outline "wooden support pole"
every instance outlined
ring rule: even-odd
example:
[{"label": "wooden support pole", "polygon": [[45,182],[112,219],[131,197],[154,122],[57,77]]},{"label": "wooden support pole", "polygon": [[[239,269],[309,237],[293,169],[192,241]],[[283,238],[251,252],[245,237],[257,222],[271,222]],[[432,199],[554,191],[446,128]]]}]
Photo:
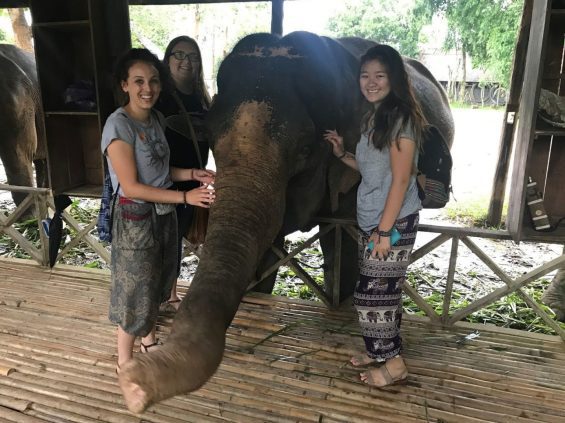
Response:
[{"label": "wooden support pole", "polygon": [[448,274],[447,277],[446,288],[443,300],[442,322],[447,323],[449,316],[450,305],[452,296],[453,287],[457,256],[459,241],[459,237],[452,237],[452,244],[449,262]]},{"label": "wooden support pole", "polygon": [[272,7],[271,34],[282,36],[283,30],[284,1],[285,0],[271,0]]},{"label": "wooden support pole", "polygon": [[335,229],[334,248],[334,261],[333,266],[332,289],[332,304],[334,308],[339,307],[340,301],[340,276],[341,270],[342,236],[342,229],[341,225],[336,225]]},{"label": "wooden support pole", "polygon": [[504,125],[499,146],[498,163],[495,173],[487,219],[488,225],[496,227],[500,225],[509,165],[513,144],[514,127],[516,122],[525,67],[525,60],[528,43],[532,13],[532,8],[533,0],[525,0],[521,21],[521,24],[514,54],[513,67],[510,89],[504,117]]}]

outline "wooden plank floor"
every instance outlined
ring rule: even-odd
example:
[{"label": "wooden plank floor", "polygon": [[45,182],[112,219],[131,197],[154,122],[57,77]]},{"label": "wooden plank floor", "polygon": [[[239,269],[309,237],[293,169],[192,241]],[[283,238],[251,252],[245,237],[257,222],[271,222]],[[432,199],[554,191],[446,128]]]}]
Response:
[{"label": "wooden plank floor", "polygon": [[[314,422],[565,422],[565,344],[557,337],[534,335],[518,331],[481,328],[479,337],[463,345],[456,342],[475,328],[467,324],[450,330],[429,327],[420,320],[406,318],[403,325],[405,355],[410,373],[408,385],[380,390],[368,387],[358,380],[358,371],[348,364],[349,357],[363,346],[352,311],[332,312],[314,303],[257,295],[246,297],[228,333],[225,357],[217,374],[199,391],[162,402],[140,416],[129,414],[123,404],[115,374],[115,328],[107,321],[108,274],[58,266],[53,272],[27,262],[0,259],[0,422]],[[162,317],[159,336],[166,340],[171,321]]]}]

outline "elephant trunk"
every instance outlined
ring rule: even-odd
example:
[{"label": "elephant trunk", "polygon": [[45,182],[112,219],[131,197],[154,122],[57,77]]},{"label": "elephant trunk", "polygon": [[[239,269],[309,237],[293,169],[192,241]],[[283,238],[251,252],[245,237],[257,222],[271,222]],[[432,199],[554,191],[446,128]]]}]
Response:
[{"label": "elephant trunk", "polygon": [[128,408],[134,412],[141,412],[152,403],[180,394],[198,389],[214,374],[222,359],[225,343],[225,333],[235,314],[260,258],[272,242],[281,227],[284,211],[284,183],[286,176],[280,165],[280,150],[266,135],[258,136],[255,132],[253,139],[233,129],[216,144],[215,153],[218,170],[215,187],[217,200],[210,211],[210,221],[205,245],[198,268],[189,290],[176,315],[171,332],[165,345],[157,351],[141,355],[124,365],[120,374],[120,383]]}]

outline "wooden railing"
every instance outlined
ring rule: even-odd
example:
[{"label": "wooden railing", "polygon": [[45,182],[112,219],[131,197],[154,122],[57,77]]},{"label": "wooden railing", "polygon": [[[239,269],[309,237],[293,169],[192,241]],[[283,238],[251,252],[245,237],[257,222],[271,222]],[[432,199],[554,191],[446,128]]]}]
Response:
[{"label": "wooden railing", "polygon": [[[443,301],[442,313],[438,314],[428,302],[408,282],[404,286],[404,291],[425,314],[431,323],[444,326],[452,326],[478,310],[485,308],[505,296],[515,293],[550,327],[565,341],[565,332],[558,323],[523,290],[528,284],[565,265],[565,253],[514,279],[507,273],[472,240],[472,238],[482,238],[502,240],[512,240],[508,231],[439,226],[420,224],[418,230],[424,232],[436,233],[437,236],[413,251],[411,257],[411,263],[421,259],[444,243],[452,241],[446,280],[446,286]],[[340,267],[339,259],[334,265],[331,292],[324,292],[300,265],[295,257],[323,236],[334,231],[336,257],[341,249],[341,233],[344,232],[357,241],[357,229],[353,220],[335,219],[319,219],[319,223],[325,223],[323,231],[319,231],[291,251],[285,252],[272,246],[273,250],[281,259],[263,273],[258,281],[254,281],[253,285],[260,282],[281,266],[289,266],[303,282],[329,307],[337,307],[343,299],[339,299]],[[506,285],[494,290],[488,294],[475,300],[463,308],[451,313],[451,306],[455,273],[457,264],[458,248],[461,242]]]},{"label": "wooden railing", "polygon": [[[419,231],[434,233],[438,235],[412,252],[411,263],[419,260],[446,242],[451,241],[451,246],[442,311],[439,315],[428,302],[407,282],[404,287],[405,292],[426,315],[431,323],[444,326],[451,326],[475,312],[488,306],[503,297],[515,292],[550,327],[565,341],[565,331],[522,289],[530,283],[565,265],[565,254],[553,259],[521,276],[514,278],[507,273],[471,239],[482,238],[504,240],[511,240],[510,234],[505,231],[441,226],[420,224]],[[340,257],[342,233],[348,234],[353,240],[357,241],[357,229],[353,220],[320,218],[318,222],[324,224],[321,229],[290,251],[282,250],[272,245],[273,251],[280,259],[264,272],[259,279],[250,283],[250,289],[283,266],[287,266],[330,308],[337,308],[342,301],[340,297],[340,260],[335,260],[333,270],[333,284],[327,292],[317,283],[299,263],[296,256],[309,247],[323,236],[333,233],[336,257]],[[48,239],[40,227],[40,247],[36,246],[18,231],[13,226],[29,207],[34,205],[34,214],[39,225],[46,216],[48,208],[55,209],[50,190],[46,189],[14,186],[0,184],[0,190],[28,193],[23,202],[10,214],[0,213],[0,231],[6,234],[26,251],[35,261],[44,266],[48,266]],[[472,253],[494,273],[505,285],[474,301],[462,309],[451,312],[451,304],[458,252],[460,243],[466,245]],[[106,263],[110,263],[110,255],[106,247],[90,234],[95,225],[95,220],[85,225],[80,223],[65,210],[62,215],[64,221],[77,232],[76,236],[62,248],[57,257],[57,262],[81,241],[86,242]]]}]

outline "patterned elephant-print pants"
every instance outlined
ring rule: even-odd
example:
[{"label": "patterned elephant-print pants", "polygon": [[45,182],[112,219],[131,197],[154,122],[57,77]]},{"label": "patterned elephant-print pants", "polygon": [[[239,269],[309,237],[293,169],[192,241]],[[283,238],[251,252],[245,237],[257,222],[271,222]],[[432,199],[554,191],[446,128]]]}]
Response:
[{"label": "patterned elephant-print pants", "polygon": [[167,300],[173,283],[177,276],[177,222],[175,210],[165,215],[157,215],[154,203],[136,203],[121,196],[113,211],[112,239],[111,288],[109,318],[111,322],[119,325],[126,333],[137,336],[147,336],[154,326],[157,320],[160,303]]},{"label": "patterned elephant-print pants", "polygon": [[359,231],[358,239],[360,278],[354,293],[354,304],[358,313],[358,317],[368,356],[381,362],[397,356],[401,352],[402,342],[400,335],[400,327],[402,315],[402,290],[412,249],[415,241],[419,217],[417,212],[396,221],[395,225],[402,236],[396,245],[392,246],[390,253],[384,260],[377,258],[371,258],[366,248],[370,232]]}]

